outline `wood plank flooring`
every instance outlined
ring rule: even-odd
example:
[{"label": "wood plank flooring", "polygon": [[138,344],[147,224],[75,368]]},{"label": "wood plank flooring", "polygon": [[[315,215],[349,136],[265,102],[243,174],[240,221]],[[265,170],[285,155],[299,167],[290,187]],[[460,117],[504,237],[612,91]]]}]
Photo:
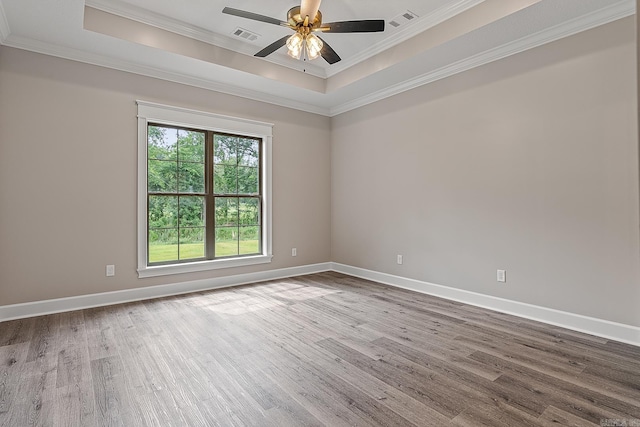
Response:
[{"label": "wood plank flooring", "polygon": [[462,304],[394,288],[336,273],[324,273],[257,284],[0,323],[0,426],[452,426],[586,426],[613,425],[640,426],[640,348]]}]

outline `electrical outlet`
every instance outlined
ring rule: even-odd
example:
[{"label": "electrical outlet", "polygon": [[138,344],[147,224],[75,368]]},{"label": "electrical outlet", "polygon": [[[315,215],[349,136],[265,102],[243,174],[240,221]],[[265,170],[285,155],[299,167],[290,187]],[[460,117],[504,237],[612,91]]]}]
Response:
[{"label": "electrical outlet", "polygon": [[399,254],[397,256],[397,264],[402,265],[403,263],[403,256]]},{"label": "electrical outlet", "polygon": [[115,276],[115,265],[106,265],[106,276],[111,277],[111,276]]},{"label": "electrical outlet", "polygon": [[506,282],[506,270],[497,270],[497,281],[500,282]]},{"label": "electrical outlet", "polygon": [[297,248],[292,248],[291,251],[291,256],[293,257],[297,256]]}]

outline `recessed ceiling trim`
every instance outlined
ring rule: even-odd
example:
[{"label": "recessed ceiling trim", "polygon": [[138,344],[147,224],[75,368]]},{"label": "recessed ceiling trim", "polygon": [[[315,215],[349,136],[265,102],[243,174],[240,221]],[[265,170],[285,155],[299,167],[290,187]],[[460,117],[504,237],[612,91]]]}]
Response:
[{"label": "recessed ceiling trim", "polygon": [[[420,33],[398,45],[389,48],[370,59],[347,69],[341,73],[333,76],[327,81],[326,93],[335,93],[352,84],[379,73],[387,73],[387,82],[386,86],[399,83],[389,71],[392,67],[396,67],[400,70],[413,69],[413,72],[402,79],[412,78],[428,71],[439,65],[428,66],[424,68],[412,66],[408,67],[404,65],[420,57],[426,62],[431,61],[426,59],[430,52],[445,44],[450,43],[484,27],[488,27],[495,23],[529,8],[543,0],[488,0],[480,3],[476,6],[454,16],[439,24]],[[481,44],[480,40],[467,39],[467,45]],[[492,47],[508,42],[511,38],[507,38],[500,43],[493,43]],[[453,54],[449,61],[454,61],[460,58]],[[489,47],[474,49],[476,53]],[[552,2],[557,0],[547,0]],[[372,90],[367,93],[376,91]]]},{"label": "recessed ceiling trim", "polygon": [[607,7],[560,24],[489,50],[480,53],[398,84],[353,100],[330,109],[330,116],[332,117],[384,99],[392,96],[469,70],[561,39],[635,14],[636,9],[634,0],[624,0],[611,7]]},{"label": "recessed ceiling trim", "polygon": [[258,91],[248,89],[227,83],[220,83],[207,79],[200,78],[181,73],[170,72],[160,68],[140,65],[134,62],[112,58],[75,49],[51,44],[44,42],[12,35],[7,40],[6,46],[84,63],[159,79],[167,81],[191,86],[271,104],[325,116],[329,116],[329,109],[291,99],[271,95]]},{"label": "recessed ceiling trim", "polygon": [[395,31],[395,34],[349,58],[345,59],[329,68],[327,72],[327,77],[331,77],[386,50],[403,42],[455,16],[484,2],[486,0],[461,0],[456,3],[448,5],[440,8],[431,13],[417,19],[416,22]]},{"label": "recessed ceiling trim", "polygon": [[[253,56],[259,48],[251,45],[244,41],[237,40],[230,36],[226,37],[205,29],[187,24],[179,20],[168,17],[115,0],[86,0],[85,5],[102,11],[184,36],[243,54]],[[286,57],[270,57],[268,61],[300,72],[298,61],[293,61]],[[321,78],[327,78],[326,73],[322,67],[307,63],[304,68],[306,73]]]},{"label": "recessed ceiling trim", "polygon": [[0,44],[3,44],[4,42],[9,36],[11,32],[4,8],[1,0],[0,1]]},{"label": "recessed ceiling trim", "polygon": [[[190,25],[178,20],[116,0],[86,0],[84,5],[106,12],[188,37],[251,56],[257,51],[248,43],[237,40],[232,37],[225,37],[202,28]],[[416,22],[394,31],[392,36],[358,53],[337,63],[326,69],[308,62],[304,64],[304,72],[311,75],[322,78],[328,78],[341,72],[380,53],[389,48],[399,44],[422,32],[427,30],[459,14],[484,2],[486,0],[461,0],[440,8],[429,14],[419,17]],[[273,55],[263,59],[272,63],[300,71],[300,65],[285,56]]]},{"label": "recessed ceiling trim", "polygon": [[147,25],[197,40],[203,42],[251,56],[253,55],[253,48],[245,43],[236,41],[229,37],[222,36],[218,34],[156,13],[114,0],[87,0],[84,4],[95,9],[138,22]]},{"label": "recessed ceiling trim", "polygon": [[[86,0],[85,5],[93,8],[142,23],[183,35],[201,41],[212,44],[219,45],[230,41],[225,37],[199,27],[193,26],[177,20],[166,17],[157,13],[113,0]],[[232,49],[236,50],[240,48],[235,43]]]},{"label": "recessed ceiling trim", "polygon": [[[81,49],[56,45],[48,41],[43,41],[11,34],[7,25],[0,29],[9,35],[0,34],[4,38],[2,45],[72,60],[161,79],[271,104],[326,116],[335,116],[411,89],[523,51],[586,30],[633,15],[636,7],[635,0],[621,0],[611,5],[521,39],[497,47],[478,54],[470,58],[408,80],[402,83],[347,102],[340,103],[324,102],[320,104],[299,101],[302,97],[294,99],[272,93],[268,94],[256,89],[248,89],[224,82],[216,82],[183,72],[167,71],[155,66],[141,65],[134,60],[116,59],[97,54]],[[0,17],[0,25],[4,25],[1,20],[7,20],[8,16]],[[0,0],[0,14],[5,13],[1,8],[4,0]]]},{"label": "recessed ceiling trim", "polygon": [[[84,12],[83,29],[113,37],[129,43],[150,47],[163,52],[168,52],[219,66],[229,70],[233,70],[259,77],[267,78],[278,82],[319,93],[325,93],[326,85],[324,79],[274,64],[266,63],[254,56],[240,55],[236,52],[163,29],[96,9],[85,5]],[[189,74],[188,69],[184,72]]]}]

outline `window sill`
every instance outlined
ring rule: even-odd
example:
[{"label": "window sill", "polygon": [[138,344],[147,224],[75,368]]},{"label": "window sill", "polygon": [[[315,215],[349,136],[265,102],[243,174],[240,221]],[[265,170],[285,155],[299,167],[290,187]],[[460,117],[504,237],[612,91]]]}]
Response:
[{"label": "window sill", "polygon": [[226,268],[239,267],[253,265],[270,263],[272,259],[272,255],[260,255],[254,256],[228,259],[212,260],[178,264],[154,266],[143,266],[138,268],[138,277],[143,278],[167,275],[188,273],[205,271]]}]

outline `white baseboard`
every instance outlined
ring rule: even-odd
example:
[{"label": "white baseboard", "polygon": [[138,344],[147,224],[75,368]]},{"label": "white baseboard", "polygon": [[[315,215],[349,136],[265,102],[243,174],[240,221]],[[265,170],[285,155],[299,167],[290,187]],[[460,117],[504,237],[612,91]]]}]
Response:
[{"label": "white baseboard", "polygon": [[640,346],[640,328],[624,324],[562,311],[468,291],[364,269],[336,263],[331,263],[331,269],[337,272],[389,285],[464,303],[553,325],[633,345]]},{"label": "white baseboard", "polygon": [[142,300],[241,285],[245,284],[328,271],[333,271],[381,283],[501,312],[629,344],[640,346],[640,328],[623,324],[496,297],[374,271],[336,263],[324,263],[288,268],[184,282],[87,295],[0,306],[0,322],[10,320]]},{"label": "white baseboard", "polygon": [[4,321],[83,309],[168,296],[215,289],[309,274],[327,271],[331,270],[331,263],[317,264],[251,273],[184,282],[93,294],[10,305],[0,306],[0,322]]}]

